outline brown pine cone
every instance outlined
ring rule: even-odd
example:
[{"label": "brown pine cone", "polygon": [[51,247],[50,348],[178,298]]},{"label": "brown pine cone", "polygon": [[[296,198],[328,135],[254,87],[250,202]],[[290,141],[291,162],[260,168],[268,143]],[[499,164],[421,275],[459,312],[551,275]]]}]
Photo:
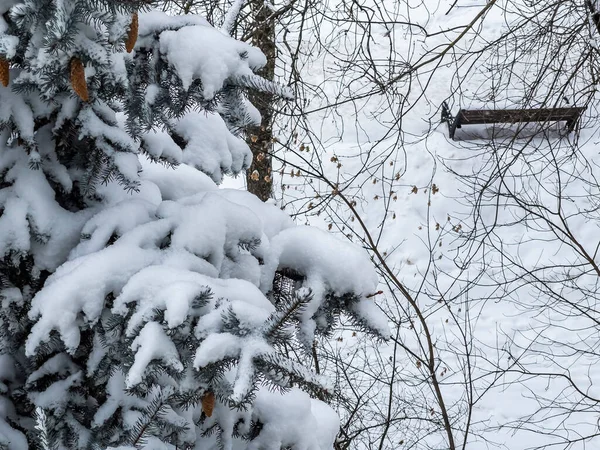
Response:
[{"label": "brown pine cone", "polygon": [[9,62],[6,58],[2,57],[0,57],[0,83],[5,87],[7,87],[9,83],[9,77],[10,79],[9,70]]},{"label": "brown pine cone", "polygon": [[203,396],[202,401],[202,410],[205,414],[207,417],[211,417],[212,415],[215,403],[215,398],[214,393],[209,391]]},{"label": "brown pine cone", "polygon": [[79,58],[73,57],[70,62],[70,77],[71,85],[74,91],[82,100],[87,102],[89,98],[84,68],[83,64]]},{"label": "brown pine cone", "polygon": [[138,22],[138,16],[137,12],[132,15],[132,19],[129,30],[126,42],[125,44],[127,53],[130,53],[133,49],[137,40],[139,23]]}]

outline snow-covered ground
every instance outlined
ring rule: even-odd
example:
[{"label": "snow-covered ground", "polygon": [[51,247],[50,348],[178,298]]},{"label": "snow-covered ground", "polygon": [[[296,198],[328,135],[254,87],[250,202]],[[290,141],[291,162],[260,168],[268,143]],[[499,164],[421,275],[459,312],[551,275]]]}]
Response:
[{"label": "snow-covered ground", "polygon": [[[506,27],[505,2],[497,2],[450,52],[411,79],[411,85],[397,83],[397,96],[367,95],[374,85],[367,75],[357,76],[360,55],[355,54],[357,68],[344,73],[331,55],[320,54],[306,65],[306,80],[320,87],[319,95],[308,95],[308,121],[312,134],[295,138],[288,129],[282,129],[279,138],[293,146],[296,154],[286,153],[287,164],[283,168],[278,202],[301,221],[350,235],[365,236],[349,209],[341,202],[322,203],[333,188],[292,168],[293,164],[321,169],[354,201],[364,223],[402,282],[415,293],[439,345],[443,392],[452,411],[465,402],[461,365],[465,360],[451,351],[460,341],[461,324],[469,324],[475,395],[481,395],[473,411],[473,433],[466,448],[478,450],[495,445],[517,450],[558,443],[557,449],[567,447],[553,436],[513,429],[510,424],[537,411],[539,404],[531,398],[542,395],[551,404],[577,398],[563,378],[506,374],[497,379],[491,374],[495,364],[505,368],[514,363],[519,346],[535,341],[517,368],[571,376],[588,395],[598,394],[599,365],[593,355],[598,344],[598,329],[591,319],[556,310],[535,311],[517,308],[514,298],[531,307],[544,302],[543,295],[530,286],[506,286],[512,295],[493,290],[491,283],[501,277],[504,263],[493,248],[482,248],[477,255],[487,257],[484,275],[480,261],[461,271],[454,262],[467,256],[463,238],[473,229],[472,204],[473,193],[455,174],[488,174],[490,149],[483,146],[498,129],[491,127],[465,127],[457,133],[457,141],[449,140],[446,125],[440,122],[440,105],[447,100],[455,113],[463,106],[483,106],[473,99],[490,87],[489,69],[481,60],[469,68],[470,77],[459,86],[455,75],[468,69],[455,56],[463,51],[481,48],[483,42],[499,36]],[[482,0],[459,0],[454,8],[450,0],[427,2],[384,2],[396,21],[410,21],[423,27],[384,24],[372,23],[368,50],[374,59],[380,58],[380,74],[400,72],[405,64],[418,65],[432,48],[439,54],[487,5]],[[541,267],[549,262],[575,267],[580,261],[573,250],[548,237],[544,231],[515,222],[524,215],[521,208],[500,204],[498,208],[483,208],[480,225],[494,220],[511,225],[498,229],[495,240],[520,250],[508,250],[519,257],[524,267]],[[565,207],[568,214],[592,207],[587,182],[592,175],[600,136],[594,111],[589,108],[580,133],[580,153],[592,163],[586,169],[573,162],[572,172],[580,171],[581,180],[562,180],[579,200]],[[540,176],[535,187],[528,181],[513,180],[517,191],[547,187],[548,208],[555,207],[551,194],[556,178],[547,149],[565,152],[557,143],[570,141],[558,132],[537,136],[526,129],[515,142],[515,148],[525,145],[542,156],[536,161]],[[566,419],[543,413],[534,419],[545,428],[577,440],[577,433],[590,434],[597,432],[598,408]],[[364,38],[341,22],[318,29],[332,53],[364,44]],[[585,215],[573,215],[568,223],[579,241],[596,248],[598,222]],[[360,336],[343,333],[337,347],[348,354],[359,345]],[[491,100],[497,106],[509,105],[518,95],[518,83]],[[396,354],[401,376],[420,372],[409,358]],[[433,287],[433,280],[459,310],[451,315],[446,305],[438,306],[439,293]],[[443,435],[434,433],[413,444],[418,448],[440,445]],[[584,341],[592,354],[570,353],[562,343],[577,344]],[[595,291],[596,277],[581,278],[576,285]],[[403,448],[403,436],[392,436],[385,448]],[[394,355],[392,345],[379,348],[383,362]],[[595,448],[596,443],[574,442],[570,449]],[[409,325],[406,321],[399,333],[411,343]],[[586,297],[570,286],[572,298],[585,303]],[[468,280],[479,279],[481,285],[462,291]],[[393,305],[385,285],[386,294],[377,300],[381,304]],[[345,98],[363,93],[366,98],[344,103]],[[525,170],[525,162],[512,166],[515,173]],[[445,30],[453,30],[426,38],[424,28],[430,34]],[[334,2],[323,5],[336,15]],[[306,38],[305,48],[311,48],[311,40]],[[334,109],[325,106],[341,101]],[[397,112],[406,111],[399,122]],[[240,185],[240,178],[227,185]]]}]

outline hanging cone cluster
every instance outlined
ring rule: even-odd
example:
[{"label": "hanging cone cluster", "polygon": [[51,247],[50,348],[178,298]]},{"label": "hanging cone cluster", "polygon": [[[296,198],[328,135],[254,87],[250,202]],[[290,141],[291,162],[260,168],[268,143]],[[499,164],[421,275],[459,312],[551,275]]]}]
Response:
[{"label": "hanging cone cluster", "polygon": [[7,87],[9,83],[9,63],[7,59],[3,57],[0,57],[0,83],[5,87]]},{"label": "hanging cone cluster", "polygon": [[138,26],[139,28],[138,19],[138,14],[134,13],[132,16],[132,20],[130,26],[127,38],[125,45],[127,53],[131,53],[133,49],[137,40],[138,34]]},{"label": "hanging cone cluster", "polygon": [[203,396],[202,401],[202,410],[207,417],[211,417],[212,415],[215,403],[215,397],[213,392],[208,392]]},{"label": "hanging cone cluster", "polygon": [[87,102],[89,98],[83,63],[77,57],[73,57],[70,62],[70,79],[71,85],[74,91],[82,100]]}]

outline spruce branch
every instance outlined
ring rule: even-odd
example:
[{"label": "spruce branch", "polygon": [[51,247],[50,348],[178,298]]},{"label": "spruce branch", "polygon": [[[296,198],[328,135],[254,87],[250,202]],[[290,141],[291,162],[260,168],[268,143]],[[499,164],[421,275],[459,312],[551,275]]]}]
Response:
[{"label": "spruce branch", "polygon": [[282,302],[278,306],[278,310],[271,314],[263,327],[263,335],[267,341],[272,344],[289,339],[289,334],[284,332],[283,329],[289,326],[295,321],[297,321],[299,316],[305,309],[312,299],[312,293],[308,289],[305,293],[294,292],[291,299],[284,297]]},{"label": "spruce branch", "polygon": [[57,448],[56,443],[49,433],[46,414],[43,408],[39,407],[36,407],[34,416],[35,420],[35,428],[37,431],[37,437],[41,446],[43,450],[54,450]]},{"label": "spruce branch", "polygon": [[266,93],[289,100],[294,100],[294,93],[290,88],[266,79],[254,74],[249,75],[240,75],[232,77],[230,81],[233,85],[247,88]]}]

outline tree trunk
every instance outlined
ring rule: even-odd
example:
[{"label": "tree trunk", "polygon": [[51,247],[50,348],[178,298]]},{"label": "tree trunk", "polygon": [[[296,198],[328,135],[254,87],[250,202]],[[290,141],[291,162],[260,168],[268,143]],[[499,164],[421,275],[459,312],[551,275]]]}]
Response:
[{"label": "tree trunk", "polygon": [[[248,131],[248,137],[247,142],[253,154],[253,161],[247,173],[247,189],[264,201],[272,197],[273,192],[272,169],[272,162],[271,153],[273,149],[273,96],[265,93],[250,93],[249,98],[250,102],[254,104],[262,116],[262,124],[258,127],[251,127]],[[269,80],[274,80],[276,51],[275,40],[275,22],[270,9],[265,6],[264,0],[251,0],[250,5],[252,11],[253,21],[252,44],[262,50],[267,59],[267,65],[256,73]]]}]

